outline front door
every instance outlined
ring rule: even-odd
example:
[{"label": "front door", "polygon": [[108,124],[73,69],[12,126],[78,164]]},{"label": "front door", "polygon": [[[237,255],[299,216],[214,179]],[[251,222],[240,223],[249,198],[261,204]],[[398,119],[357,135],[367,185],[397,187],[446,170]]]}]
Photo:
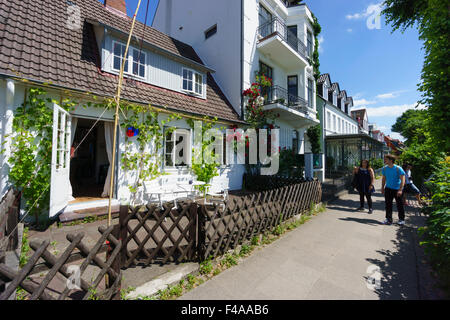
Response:
[{"label": "front door", "polygon": [[54,103],[53,108],[53,128],[52,147],[51,170],[50,193],[50,198],[49,217],[53,217],[60,211],[66,207],[71,198],[71,191],[69,179],[70,173],[70,155],[71,133],[71,117],[69,113]]}]

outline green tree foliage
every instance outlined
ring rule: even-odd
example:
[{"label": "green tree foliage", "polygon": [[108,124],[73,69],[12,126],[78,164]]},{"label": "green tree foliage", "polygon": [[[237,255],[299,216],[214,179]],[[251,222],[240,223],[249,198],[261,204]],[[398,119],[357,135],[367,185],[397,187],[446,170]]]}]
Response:
[{"label": "green tree foliage", "polygon": [[449,56],[450,47],[449,34],[450,25],[449,12],[449,5],[448,1],[436,0],[385,0],[384,4],[386,7],[383,12],[386,17],[388,23],[392,25],[394,31],[400,29],[402,32],[411,27],[417,25],[419,33],[419,39],[423,41],[423,47],[425,54],[425,59],[422,71],[421,82],[418,86],[419,91],[422,92],[422,100],[419,102],[427,106],[427,114],[432,124],[429,128],[430,134],[430,138],[436,147],[449,153],[450,147],[450,138],[448,134],[448,124],[450,121],[450,92],[448,75],[450,67]]},{"label": "green tree foliage", "polygon": [[428,132],[427,110],[420,110],[410,109],[405,112],[399,117],[397,119],[391,130],[399,133],[406,138],[405,145],[410,146],[415,143],[423,143],[427,140]]},{"label": "green tree foliage", "polygon": [[[200,149],[193,148],[192,153],[193,156],[191,169],[197,180],[200,181],[205,182],[206,185],[198,186],[198,188],[206,197],[206,193],[210,187],[209,184],[214,177],[219,175],[218,168],[220,164],[218,160],[219,155],[213,155],[215,161],[211,162],[205,161],[204,155],[207,147],[213,143],[214,140],[210,139],[204,139],[207,131],[212,129],[217,123],[217,118],[211,119],[205,115],[202,125],[202,129],[201,133],[197,132],[195,133],[202,136],[195,137],[203,142]],[[191,128],[194,129],[194,120],[190,119],[186,121]],[[202,159],[202,162],[195,161],[195,159]]]},{"label": "green tree foliage", "polygon": [[309,63],[313,65],[315,81],[316,80],[317,81],[320,75],[320,71],[319,69],[320,65],[319,56],[319,44],[318,37],[322,30],[317,18],[313,13],[312,15],[314,23],[313,22],[314,39],[315,43],[314,45],[314,49],[312,57],[312,59]]},{"label": "green tree foliage", "polygon": [[431,204],[423,208],[423,212],[429,215],[427,226],[419,229],[423,237],[423,241],[421,243],[429,254],[434,267],[438,270],[442,278],[442,282],[447,285],[447,289],[450,293],[450,158],[447,159],[441,163],[442,167],[426,186],[430,189],[432,195]]}]

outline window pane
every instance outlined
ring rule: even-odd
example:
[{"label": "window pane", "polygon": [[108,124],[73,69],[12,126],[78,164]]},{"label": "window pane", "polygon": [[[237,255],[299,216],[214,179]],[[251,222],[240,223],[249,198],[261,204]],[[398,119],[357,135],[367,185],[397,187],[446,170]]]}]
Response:
[{"label": "window pane", "polygon": [[120,70],[121,64],[121,60],[123,60],[119,57],[114,56],[113,68],[117,70]]},{"label": "window pane", "polygon": [[114,55],[118,56],[122,56],[121,51],[122,53],[121,49],[121,45],[119,43],[115,43],[114,46]]},{"label": "window pane", "polygon": [[199,94],[202,94],[202,86],[203,82],[202,79],[202,75],[198,74],[195,74],[195,92]]},{"label": "window pane", "polygon": [[165,165],[169,167],[173,166],[174,165],[173,163],[172,154],[166,154],[165,159]]}]

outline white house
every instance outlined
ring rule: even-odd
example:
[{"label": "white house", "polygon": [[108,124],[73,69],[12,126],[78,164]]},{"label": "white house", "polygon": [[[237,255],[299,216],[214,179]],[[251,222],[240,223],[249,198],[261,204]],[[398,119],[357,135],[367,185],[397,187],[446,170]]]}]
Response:
[{"label": "white house", "polygon": [[238,114],[244,115],[244,100],[242,94],[255,80],[256,72],[262,73],[272,79],[272,87],[265,91],[265,109],[274,111],[280,115],[275,124],[281,129],[280,146],[292,149],[299,154],[305,154],[305,175],[312,178],[312,157],[305,133],[308,128],[319,123],[316,110],[316,87],[312,67],[309,61],[314,49],[313,17],[310,10],[305,3],[296,5],[297,1],[264,0],[246,1],[196,0],[166,0],[159,3],[153,23],[155,28],[191,45],[206,63],[217,71],[216,79]]},{"label": "white house", "polygon": [[[45,88],[46,96],[58,102],[48,106],[54,109],[53,133],[52,166],[50,192],[50,217],[63,213],[69,215],[78,210],[103,208],[108,201],[104,199],[109,193],[108,183],[110,174],[115,171],[116,181],[113,193],[115,208],[120,201],[128,202],[136,200],[129,187],[136,181],[136,171],[123,169],[122,159],[131,149],[136,151],[136,137],[131,137],[132,145],[126,143],[126,128],[121,128],[117,138],[117,159],[115,168],[109,168],[112,156],[114,110],[94,107],[89,104],[115,95],[120,65],[126,59],[124,83],[122,89],[122,100],[144,106],[151,105],[159,110],[158,121],[163,129],[163,147],[157,152],[162,164],[157,170],[165,175],[156,182],[160,185],[169,183],[176,192],[177,182],[193,179],[189,166],[191,159],[187,153],[185,163],[175,166],[174,144],[183,143],[188,151],[192,149],[193,131],[186,119],[218,118],[216,128],[221,129],[245,125],[212,76],[215,71],[201,60],[193,48],[154,29],[137,22],[128,55],[124,57],[126,41],[132,21],[126,14],[124,1],[108,1],[104,5],[96,0],[89,0],[73,2],[63,0],[27,2],[13,0],[3,4],[1,16],[4,22],[0,36],[0,91],[1,139],[6,151],[1,157],[1,194],[5,192],[11,184],[8,176],[10,168],[11,142],[14,115],[27,98],[31,88]],[[229,165],[225,163],[219,168],[220,176],[213,179],[213,185],[231,189],[241,189],[244,165]],[[60,108],[60,102],[67,98],[75,99],[79,104],[69,113]],[[173,114],[181,115],[181,119],[175,120],[165,126],[161,123]],[[149,197],[138,192],[137,197],[143,201]],[[175,132],[165,131],[169,125],[176,128]],[[120,116],[122,120],[130,115],[121,111]],[[147,147],[154,148],[155,144],[153,140]]]},{"label": "white house", "polygon": [[369,135],[369,122],[367,110],[364,108],[358,108],[360,109],[355,109],[350,112],[352,116],[358,123],[359,132],[363,134]]},{"label": "white house", "polygon": [[353,99],[347,95],[346,90],[341,90],[339,84],[331,81],[331,76],[327,73],[321,75],[318,80],[317,107],[320,117],[322,128],[322,142],[324,149],[323,160],[325,164],[325,169],[322,177],[324,180],[326,176],[333,176],[332,174],[340,168],[351,165],[360,160],[361,147],[359,147],[361,138],[359,135],[358,123],[351,115],[351,109],[353,106]]},{"label": "white house", "polygon": [[325,137],[334,134],[358,134],[358,123],[351,115],[351,109],[353,106],[353,101],[352,97],[348,97],[346,90],[340,91],[339,83],[332,83],[329,74],[323,74],[319,77],[318,84],[318,92],[317,96],[321,101],[320,105],[324,107],[324,114],[323,128]]}]

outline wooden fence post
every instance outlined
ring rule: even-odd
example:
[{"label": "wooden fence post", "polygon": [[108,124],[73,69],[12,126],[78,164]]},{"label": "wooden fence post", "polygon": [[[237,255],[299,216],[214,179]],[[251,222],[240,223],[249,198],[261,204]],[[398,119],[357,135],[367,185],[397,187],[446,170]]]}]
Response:
[{"label": "wooden fence post", "polygon": [[122,241],[122,247],[118,259],[120,263],[120,268],[121,268],[125,265],[127,258],[127,249],[126,251],[127,245],[126,240],[128,236],[127,220],[126,219],[128,215],[128,206],[126,205],[122,205],[120,206],[119,217],[119,230],[118,239]]},{"label": "wooden fence post", "polygon": [[198,225],[197,232],[197,247],[196,245],[198,260],[200,263],[206,259],[205,255],[206,251],[206,209],[205,205],[199,205],[197,208]]},{"label": "wooden fence post", "polygon": [[194,259],[197,249],[196,251],[197,241],[197,235],[198,225],[197,227],[198,221],[198,216],[197,211],[198,213],[197,203],[193,202],[190,204],[189,213],[189,223],[193,222],[190,227],[189,230],[189,234],[188,243],[192,242],[194,243],[189,250],[187,254],[188,261]]}]

